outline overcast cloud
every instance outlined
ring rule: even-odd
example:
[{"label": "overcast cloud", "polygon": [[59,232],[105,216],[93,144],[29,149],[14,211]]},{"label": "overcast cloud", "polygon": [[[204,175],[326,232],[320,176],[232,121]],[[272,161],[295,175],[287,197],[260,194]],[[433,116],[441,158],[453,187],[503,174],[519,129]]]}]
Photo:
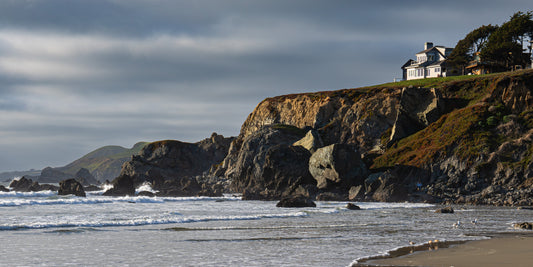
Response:
[{"label": "overcast cloud", "polygon": [[388,82],[401,76],[400,66],[422,48],[425,41],[452,47],[468,32],[484,24],[501,24],[517,11],[533,10],[530,0],[482,1],[314,1],[297,0],[242,1],[108,0],[7,0],[0,2],[0,171],[39,169],[49,166],[62,166],[105,144],[131,147],[135,142],[171,139],[193,142],[206,138],[214,131],[227,136],[237,135],[242,123],[255,106],[264,98],[284,94],[358,87]]}]

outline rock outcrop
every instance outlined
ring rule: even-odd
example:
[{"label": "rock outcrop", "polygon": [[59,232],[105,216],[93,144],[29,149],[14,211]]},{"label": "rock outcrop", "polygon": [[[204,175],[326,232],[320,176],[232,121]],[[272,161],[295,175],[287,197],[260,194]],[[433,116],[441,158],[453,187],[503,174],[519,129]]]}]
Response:
[{"label": "rock outcrop", "polygon": [[310,199],[304,196],[298,195],[294,195],[292,196],[288,196],[283,198],[278,202],[276,206],[279,207],[289,208],[308,207],[316,207],[316,204]]},{"label": "rock outcrop", "polygon": [[243,199],[278,199],[285,194],[291,194],[299,185],[311,185],[316,184],[308,169],[308,164],[311,153],[301,146],[292,146],[293,143],[299,140],[305,135],[305,131],[292,126],[280,125],[264,126],[256,132],[245,137],[240,135],[234,142],[227,157],[217,171],[232,181],[231,188],[237,192],[244,192]]},{"label": "rock outcrop", "polygon": [[188,143],[172,140],[160,141],[148,144],[144,147],[138,155],[134,155],[131,160],[124,163],[121,173],[113,182],[115,188],[105,193],[108,195],[130,195],[134,193],[136,187],[145,182],[151,183],[153,189],[159,191],[158,195],[173,196],[195,195],[203,189],[198,183],[196,178],[203,175],[204,172],[208,172],[213,165],[218,164],[225,158],[230,145],[233,138],[225,138],[215,133],[210,137],[197,143]]},{"label": "rock outcrop", "polygon": [[441,117],[445,112],[444,104],[440,92],[434,88],[417,88],[410,87],[402,89],[396,120],[394,123],[389,140],[389,145],[400,139],[410,135],[426,127]]},{"label": "rock outcrop", "polygon": [[131,196],[135,195],[135,189],[134,180],[131,176],[125,175],[121,175],[112,181],[112,183],[110,183],[114,186],[103,193],[104,196]]},{"label": "rock outcrop", "polygon": [[313,154],[309,160],[309,171],[317,182],[317,189],[340,188],[348,189],[352,186],[362,185],[368,174],[367,168],[361,159],[360,155],[355,146],[342,144],[334,144],[326,147],[320,148]]},{"label": "rock outcrop", "polygon": [[74,179],[66,179],[68,180],[61,181],[59,184],[58,195],[73,195],[81,197],[86,197],[86,193],[85,192],[82,184],[76,180]]},{"label": "rock outcrop", "polygon": [[[358,151],[369,172],[352,182],[338,184],[332,168],[326,164],[318,165],[309,172],[316,177],[327,177],[331,174],[331,179],[317,178],[317,188],[309,190],[316,196],[323,199],[340,198],[376,201],[408,201],[528,206],[533,204],[533,166],[531,154],[533,143],[533,71],[524,71],[491,76],[483,76],[435,84],[431,80],[423,81],[429,88],[412,88],[382,87],[291,95],[270,98],[263,100],[248,117],[224,162],[215,170],[216,176],[230,179],[234,190],[247,196],[267,199],[289,194],[291,190],[269,189],[263,173],[267,151],[276,145],[301,146],[315,154],[329,145],[351,145]],[[296,135],[271,131],[277,124],[300,133]],[[294,183],[283,188],[296,188],[303,184]]]},{"label": "rock outcrop", "polygon": [[435,213],[445,213],[450,214],[454,213],[454,209],[451,207],[447,207],[443,208],[440,208],[436,210],[435,209]]},{"label": "rock outcrop", "polygon": [[53,191],[57,191],[59,187],[47,184],[42,184],[42,185],[37,182],[35,182],[31,179],[28,179],[24,177],[21,178],[17,180],[12,181],[9,186],[12,190],[12,191],[25,192],[32,192],[48,190]]},{"label": "rock outcrop", "polygon": [[515,229],[516,229],[533,230],[533,223],[525,222],[521,223],[516,223],[513,225]]}]

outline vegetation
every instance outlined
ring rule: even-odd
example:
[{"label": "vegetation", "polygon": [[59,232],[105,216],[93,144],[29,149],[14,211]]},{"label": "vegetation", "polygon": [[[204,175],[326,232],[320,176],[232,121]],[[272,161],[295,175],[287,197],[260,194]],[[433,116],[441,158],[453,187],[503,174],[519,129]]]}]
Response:
[{"label": "vegetation", "polygon": [[121,164],[133,156],[134,155],[138,154],[145,145],[149,143],[146,142],[138,142],[130,149],[125,148],[120,146],[105,146],[95,150],[87,154],[75,161],[59,169],[65,173],[74,174],[81,168],[85,168],[92,172],[98,169],[120,168]]},{"label": "vegetation", "polygon": [[[514,114],[502,101],[502,96],[496,97],[489,97],[496,91],[505,88],[508,84],[519,83],[531,84],[533,80],[533,70],[526,71],[520,71],[478,76],[445,82],[436,87],[440,89],[447,99],[466,100],[464,106],[457,108],[419,132],[400,140],[374,160],[372,168],[390,167],[397,164],[421,167],[425,167],[437,161],[454,155],[464,162],[471,163],[479,158],[482,154],[487,155],[496,150],[501,143],[514,139],[512,136],[498,134],[497,127],[515,119],[526,131],[533,128],[533,107],[529,107]],[[504,163],[508,161],[509,166],[518,164],[525,165],[530,163],[532,157],[528,156],[526,162],[512,162],[512,156],[499,159]],[[434,81],[425,81],[430,84]],[[533,151],[533,147],[529,148]]]},{"label": "vegetation", "polygon": [[526,13],[520,12],[515,13],[509,20],[500,26],[484,25],[467,34],[463,39],[458,42],[448,60],[451,66],[456,69],[461,69],[463,74],[466,66],[474,59],[478,52],[483,62],[490,64],[495,68],[508,69],[512,66],[518,65],[525,67],[530,59],[531,47],[529,53],[524,53],[523,48],[524,43],[533,39],[533,21],[532,19],[533,13],[530,11]]}]

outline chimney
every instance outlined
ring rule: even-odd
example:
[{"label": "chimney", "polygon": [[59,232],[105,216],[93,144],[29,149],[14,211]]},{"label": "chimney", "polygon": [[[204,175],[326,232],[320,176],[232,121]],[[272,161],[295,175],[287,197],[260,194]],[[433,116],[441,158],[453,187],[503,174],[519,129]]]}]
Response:
[{"label": "chimney", "polygon": [[424,50],[425,50],[429,49],[433,47],[433,43],[431,42],[426,42],[424,45]]}]

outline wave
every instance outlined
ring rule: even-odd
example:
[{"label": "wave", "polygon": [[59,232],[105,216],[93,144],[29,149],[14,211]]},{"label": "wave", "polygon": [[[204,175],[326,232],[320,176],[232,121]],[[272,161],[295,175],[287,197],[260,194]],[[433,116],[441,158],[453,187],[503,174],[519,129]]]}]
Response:
[{"label": "wave", "polygon": [[347,228],[361,226],[365,224],[334,224],[330,225],[291,225],[269,226],[257,226],[245,227],[239,226],[217,227],[177,227],[165,228],[161,230],[178,231],[229,231],[252,230],[271,230],[294,229],[317,229],[336,228],[334,229],[343,228]]},{"label": "wave", "polygon": [[82,197],[68,196],[58,196],[56,192],[45,192],[30,192],[26,193],[18,192],[9,192],[5,194],[13,193],[3,198],[0,197],[0,207],[26,206],[31,205],[71,205],[92,204],[115,203],[121,203],[125,202],[132,203],[154,203],[152,204],[171,202],[181,202],[204,201],[237,201],[241,199],[234,197],[155,197],[137,196],[113,197],[97,195],[90,195],[86,198]]},{"label": "wave", "polygon": [[292,212],[294,213],[276,214],[260,214],[252,215],[230,216],[196,216],[184,218],[175,216],[159,218],[148,218],[146,217],[130,219],[119,219],[96,221],[85,220],[83,221],[72,221],[68,219],[64,221],[46,222],[23,224],[8,224],[0,225],[0,230],[11,230],[32,229],[55,228],[84,227],[83,228],[109,227],[126,226],[136,226],[151,225],[166,224],[187,223],[216,221],[228,221],[251,220],[258,220],[268,218],[306,217],[308,215],[303,212]]},{"label": "wave", "polygon": [[44,191],[30,192],[20,192],[16,191],[4,192],[0,192],[0,198],[9,198],[18,197],[22,198],[35,197],[48,197],[52,196],[57,195],[57,191],[45,190]]}]

